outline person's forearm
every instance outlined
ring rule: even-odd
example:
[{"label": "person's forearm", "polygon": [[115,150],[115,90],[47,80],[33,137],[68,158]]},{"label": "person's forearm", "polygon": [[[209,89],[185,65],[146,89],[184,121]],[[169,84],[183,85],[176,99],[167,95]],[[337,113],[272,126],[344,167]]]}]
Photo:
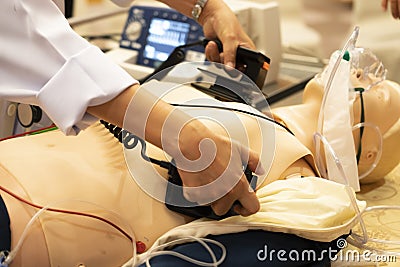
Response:
[{"label": "person's forearm", "polygon": [[87,111],[91,114],[108,122],[125,129],[142,138],[156,146],[163,149],[172,156],[179,153],[178,149],[189,158],[196,158],[199,154],[197,149],[190,149],[182,143],[188,140],[179,140],[179,147],[178,144],[178,136],[167,136],[168,140],[166,141],[166,135],[173,133],[180,134],[176,130],[181,129],[185,123],[185,131],[192,132],[188,135],[193,138],[191,143],[196,144],[196,137],[199,136],[198,131],[207,131],[206,127],[197,120],[193,120],[190,116],[143,90],[139,90],[139,85],[135,84],[126,89],[122,93],[112,100],[101,105],[89,107]]},{"label": "person's forearm", "polygon": [[[137,114],[127,114],[128,109],[136,108],[130,106],[132,100],[139,89],[139,84],[135,84],[126,89],[119,95],[110,101],[101,105],[89,107],[87,111],[91,114],[108,122],[123,128],[132,128],[130,129],[125,129],[140,137],[144,138],[151,143],[161,148],[161,131],[163,123],[169,113],[172,112],[173,107],[163,102],[159,101],[152,111],[148,114],[148,118],[146,119],[147,114],[142,114],[135,112]],[[130,127],[126,125],[125,120],[132,120],[130,119],[143,122],[143,128],[137,125]],[[127,118],[128,116],[132,118]]]},{"label": "person's forearm", "polygon": [[97,117],[115,125],[122,127],[126,110],[129,104],[131,99],[139,86],[139,83],[131,86],[125,90],[120,94],[112,100],[100,105],[88,107],[87,112]]}]

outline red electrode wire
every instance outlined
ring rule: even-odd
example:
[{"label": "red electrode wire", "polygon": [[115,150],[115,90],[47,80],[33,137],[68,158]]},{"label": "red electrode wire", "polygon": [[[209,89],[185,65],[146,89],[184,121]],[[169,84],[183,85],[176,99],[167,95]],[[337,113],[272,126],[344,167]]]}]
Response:
[{"label": "red electrode wire", "polygon": [[[47,208],[46,210],[54,212],[63,213],[88,217],[99,220],[106,223],[110,225],[116,229],[132,242],[133,238],[121,228],[112,222],[104,218],[94,215],[81,212],[65,210],[52,208]],[[0,189],[14,198],[22,202],[31,206],[39,209],[43,209],[44,207],[33,203],[15,194],[9,190],[0,185]],[[140,241],[136,242],[137,251],[138,253],[142,253],[144,252],[146,248],[144,243]]]},{"label": "red electrode wire", "polygon": [[25,132],[18,134],[7,137],[0,139],[0,142],[3,141],[14,138],[21,137],[28,135],[37,134],[43,132],[57,129],[57,128],[54,124],[40,129]]}]

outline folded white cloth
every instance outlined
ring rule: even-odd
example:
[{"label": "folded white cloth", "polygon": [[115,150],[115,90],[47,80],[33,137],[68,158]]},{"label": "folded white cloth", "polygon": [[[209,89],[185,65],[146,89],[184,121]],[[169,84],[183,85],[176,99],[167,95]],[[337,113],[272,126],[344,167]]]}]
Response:
[{"label": "folded white cloth", "polygon": [[[157,240],[149,251],[169,242],[181,239],[183,244],[185,237],[195,237],[200,238],[211,234],[215,235],[239,232],[254,229],[294,234],[312,240],[324,242],[328,242],[350,232],[351,228],[358,223],[356,208],[361,212],[366,209],[366,202],[355,200],[354,190],[339,183],[316,177],[307,177],[303,178],[293,178],[285,180],[278,180],[261,188],[257,192],[261,205],[260,211],[253,215],[247,217],[235,216],[218,221],[206,219],[200,219],[172,229]],[[147,257],[149,252],[139,255],[139,262]],[[351,197],[355,202],[358,207],[353,207]]]}]

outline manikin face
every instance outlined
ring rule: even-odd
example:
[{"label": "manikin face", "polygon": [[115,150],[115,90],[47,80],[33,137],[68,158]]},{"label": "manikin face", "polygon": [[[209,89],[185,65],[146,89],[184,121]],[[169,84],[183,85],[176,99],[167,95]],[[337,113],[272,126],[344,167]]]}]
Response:
[{"label": "manikin face", "polygon": [[362,108],[365,113],[365,121],[378,127],[382,134],[388,131],[389,128],[393,126],[400,116],[400,109],[398,108],[400,103],[399,89],[398,85],[387,80],[386,79],[386,70],[381,62],[369,49],[361,48],[353,48],[350,53],[352,58],[351,65],[350,81],[352,86],[358,94],[356,92],[355,100],[353,104],[354,122],[357,123],[362,115]]},{"label": "manikin face", "polygon": [[[353,132],[356,152],[359,158],[358,163],[359,173],[362,179],[363,174],[367,174],[374,167],[374,163],[383,166],[385,162],[378,162],[381,153],[389,152],[384,151],[385,135],[396,123],[400,117],[400,86],[393,82],[386,80],[380,81],[372,75],[363,75],[361,70],[357,70],[352,73],[352,83],[355,88],[369,88],[361,93],[357,93],[353,103],[353,125],[356,125],[362,121],[365,121],[366,127],[362,127],[362,133],[359,128]],[[398,155],[391,155],[394,159]],[[389,169],[385,172],[391,171]],[[392,168],[388,166],[387,168]]]},{"label": "manikin face", "polygon": [[[382,134],[383,134],[394,125],[400,117],[400,87],[397,83],[387,80],[382,81],[370,74],[366,79],[362,74],[362,70],[352,70],[351,81],[354,88],[365,88],[364,92],[362,93],[364,104],[365,119],[368,123],[378,126]],[[322,101],[324,90],[322,85],[318,80],[318,78],[314,78],[305,87],[303,95],[303,104],[307,104],[314,107],[309,107],[317,110],[319,112],[320,105]],[[353,125],[360,122],[361,110],[361,99],[359,93],[355,93],[354,102],[353,99],[350,103],[353,107],[352,109]]]},{"label": "manikin face", "polygon": [[[366,122],[367,121],[379,127],[380,131],[384,133],[400,118],[400,88],[398,84],[385,80],[363,92],[364,109]],[[360,95],[358,93],[353,104],[354,121],[357,122],[360,117],[361,111]],[[360,83],[356,84],[357,87],[366,88],[366,84]]]}]

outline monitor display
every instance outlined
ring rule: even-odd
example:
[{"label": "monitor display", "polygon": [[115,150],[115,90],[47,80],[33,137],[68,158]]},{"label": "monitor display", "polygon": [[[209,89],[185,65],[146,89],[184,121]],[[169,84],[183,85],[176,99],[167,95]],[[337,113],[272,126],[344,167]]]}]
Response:
[{"label": "monitor display", "polygon": [[151,21],[143,53],[144,58],[156,61],[161,62],[165,61],[171,53],[176,47],[181,45],[186,44],[188,37],[190,29],[190,24],[188,23],[160,18],[153,18]]}]

